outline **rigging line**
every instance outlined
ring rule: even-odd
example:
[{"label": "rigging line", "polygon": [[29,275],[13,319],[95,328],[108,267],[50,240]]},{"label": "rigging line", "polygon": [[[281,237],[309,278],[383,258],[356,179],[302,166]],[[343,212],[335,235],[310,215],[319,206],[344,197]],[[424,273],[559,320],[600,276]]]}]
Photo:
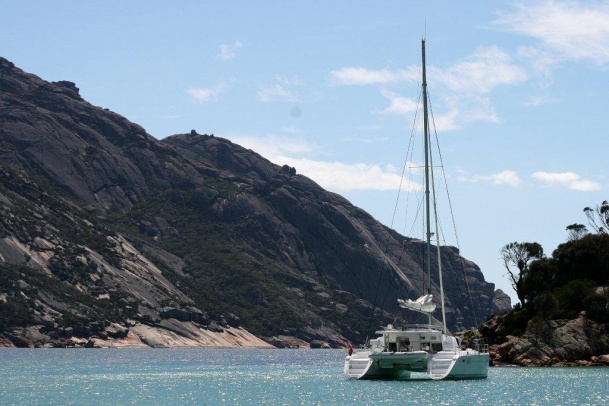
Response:
[{"label": "rigging line", "polygon": [[[424,201],[424,194],[417,194],[416,188],[412,193],[415,197],[418,196],[418,203],[415,207],[415,214],[412,216],[413,220],[408,233],[406,232],[408,221],[408,209],[410,206],[410,199],[411,191],[409,190],[406,196],[404,219],[404,236],[415,235],[414,231],[417,226],[417,219],[422,217],[420,215]],[[410,141],[407,156],[411,158],[414,156],[414,151],[417,129],[421,111],[421,99],[423,96],[423,84],[420,83],[417,101],[417,108],[415,111],[415,115],[410,132]],[[421,180],[415,183],[413,173],[409,171],[409,176],[408,178],[411,183],[422,184]],[[406,250],[404,243],[402,243],[402,253],[400,256],[400,261]],[[425,277],[423,277],[423,287],[421,292],[425,292]],[[403,288],[402,284],[398,297],[402,295]],[[418,168],[419,167],[409,166],[408,169]],[[409,269],[413,269],[408,266]]]},{"label": "rigging line", "polygon": [[[405,251],[403,247],[404,243],[402,240],[402,249],[400,255],[395,263],[398,271],[394,272],[398,275],[397,288],[398,286],[398,293],[397,297],[400,298],[403,289],[403,285],[399,283],[399,273],[401,273],[400,263],[403,256],[404,251]],[[386,300],[390,290],[394,287],[393,284],[390,278],[390,282],[388,285],[384,295],[383,294],[383,299],[381,303],[380,304],[381,309],[385,306]]]},{"label": "rigging line", "polygon": [[[417,223],[417,219],[421,218],[420,214],[423,204],[423,195],[419,193],[418,200],[417,198],[418,203],[416,207],[416,211],[414,216],[414,219],[411,225],[409,232],[406,232],[407,228],[406,220],[404,226],[404,234],[405,238],[410,238],[405,236],[410,236],[418,234],[415,230]],[[401,263],[404,256],[406,252],[406,244],[409,242],[405,239],[403,242],[403,248],[397,262],[399,269],[399,264]],[[398,293],[398,297],[402,297],[402,294],[404,285],[400,285],[400,289]],[[405,267],[412,272],[413,268],[409,265],[405,263]],[[424,291],[424,287],[425,283],[423,283],[422,293]],[[383,304],[384,306],[385,300],[384,298]],[[387,294],[390,292],[386,292],[386,296]],[[423,277],[423,281],[425,280]],[[407,218],[404,219],[407,220]]]},{"label": "rigging line", "polygon": [[[405,173],[407,166],[408,158],[412,153],[414,146],[414,134],[416,131],[416,124],[418,117],[419,109],[417,109],[415,113],[415,117],[411,131],[411,135],[407,149],[405,161],[403,167],[395,205],[390,228],[393,228],[393,224],[394,224],[401,191]],[[376,306],[377,300],[383,273],[383,269],[380,269],[373,301],[373,313]],[[383,262],[388,265],[386,256],[391,235],[388,231],[387,237],[383,251]],[[422,86],[418,96],[419,103],[422,96]],[[402,250],[406,249],[402,243]],[[387,293],[386,294],[383,303],[385,302]]]},{"label": "rigging line", "polygon": [[432,123],[440,162],[440,167],[441,167],[450,211],[457,247],[459,251],[459,256],[463,273],[463,278],[466,288],[470,304],[470,307],[474,321],[474,326],[477,325],[477,318],[470,289],[465,270],[465,264],[460,253],[461,252],[454,213],[447,183],[442,154],[439,145],[439,138],[437,134],[431,101],[429,99],[429,106]]},{"label": "rigging line", "polygon": [[[422,218],[420,214],[423,206],[424,200],[424,195],[419,191],[415,189],[414,191],[408,193],[408,198],[406,202],[406,210],[404,218],[404,222],[403,233],[404,236],[416,236],[419,234],[417,230],[418,226],[417,221]],[[409,221],[408,212],[411,205],[410,200],[412,194],[412,200],[416,201],[412,205],[414,205],[413,209],[415,212],[412,218],[412,222],[409,228],[408,219]],[[415,178],[415,174],[411,172],[409,179],[413,182]],[[422,182],[419,178],[417,184],[422,184]],[[409,167],[410,171],[411,170],[416,167]]]},{"label": "rigging line", "polygon": [[[408,213],[410,205],[411,194],[415,196],[417,195],[416,188],[412,193],[409,187],[406,199],[405,206],[406,210],[404,214],[404,227],[403,232],[404,236],[413,235],[414,224],[416,220],[419,217],[419,213],[421,208],[422,200],[419,202],[419,206],[415,206],[416,208],[416,212],[412,219],[415,220],[411,226],[410,233],[406,233],[407,227],[408,217]],[[409,150],[407,154],[407,159],[412,159],[414,154],[414,150],[416,127],[417,126],[419,109],[417,108],[415,115],[415,120],[414,120],[409,143]],[[412,184],[414,178],[414,174],[412,172],[413,167],[409,165],[409,174],[408,178]],[[417,101],[417,106],[420,106],[420,101],[421,93],[419,93],[419,98]]]},{"label": "rigging line", "polygon": [[[437,200],[435,184],[435,171],[431,169],[432,197],[433,199],[434,221],[436,237],[436,247],[438,263],[438,269],[441,307],[443,332],[447,334],[446,320],[445,311],[445,304],[443,284],[442,263],[439,228],[438,221]],[[430,163],[433,169],[433,154],[429,154]]]},{"label": "rigging line", "polygon": [[[404,239],[402,242],[402,249],[400,255],[397,260],[396,265],[399,271],[401,272],[400,263],[402,262],[402,258],[403,258],[406,251],[405,246],[406,241]],[[389,292],[393,286],[388,286],[383,297],[383,301],[382,301],[380,306],[382,309],[385,305]],[[398,288],[399,286],[397,297],[400,298],[402,297],[402,293],[404,290],[404,284],[400,284],[398,280]],[[404,264],[406,268],[412,271],[412,269],[408,264]],[[402,310],[401,306],[400,308],[400,312]]]},{"label": "rigging line", "polygon": [[431,101],[429,101],[429,105],[431,118],[432,123],[439,157],[440,161],[440,166],[442,173],[449,206],[449,210],[450,210],[457,247],[460,248],[459,240],[457,232],[456,223],[453,210],[452,203],[447,183],[445,170],[443,160],[443,158],[439,144],[439,139],[436,128],[435,123]]},{"label": "rigging line", "polygon": [[[460,270],[464,271],[462,277],[458,277],[458,271],[453,265],[453,261],[448,261],[447,264],[451,271],[450,273],[459,292],[459,297],[466,297],[469,302],[468,308],[471,314],[469,316],[472,320],[474,326],[478,324],[475,310],[473,306],[472,297],[470,293],[467,278],[465,271],[465,266],[463,258],[459,254],[455,260],[455,261],[461,264]],[[440,232],[442,235],[443,240],[446,246],[447,242],[442,225],[440,221]],[[465,284],[465,292],[463,288]]]},{"label": "rigging line", "polygon": [[423,197],[421,194],[419,197],[417,206],[414,218],[408,235],[414,235],[419,233],[414,231],[417,226],[417,221],[420,217],[421,210],[423,205]]},{"label": "rigging line", "polygon": [[[402,190],[402,185],[404,182],[404,175],[408,166],[408,157],[410,157],[413,149],[414,140],[413,134],[414,134],[418,117],[418,108],[415,112],[412,128],[410,131],[410,140],[408,141],[408,145],[406,149],[406,156],[404,159],[404,164],[402,167],[402,173],[400,177],[400,186],[398,189],[398,193],[393,210],[393,216],[391,219],[391,228],[393,228],[393,224],[395,220],[395,218],[400,200],[400,194]],[[421,94],[419,94],[419,102],[421,99]]]}]

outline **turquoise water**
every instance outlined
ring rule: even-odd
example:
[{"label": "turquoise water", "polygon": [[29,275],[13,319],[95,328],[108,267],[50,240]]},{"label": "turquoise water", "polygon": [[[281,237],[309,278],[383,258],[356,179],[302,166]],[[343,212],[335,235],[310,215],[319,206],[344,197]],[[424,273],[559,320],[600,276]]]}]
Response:
[{"label": "turquoise water", "polygon": [[345,353],[341,350],[298,350],[100,349],[0,349],[0,405],[7,405],[149,405],[253,405],[260,404],[283,405],[469,405],[473,404],[548,405],[592,405],[609,404],[609,368],[490,368],[488,380],[458,382],[418,380],[402,382],[352,381],[344,379],[342,368]]}]

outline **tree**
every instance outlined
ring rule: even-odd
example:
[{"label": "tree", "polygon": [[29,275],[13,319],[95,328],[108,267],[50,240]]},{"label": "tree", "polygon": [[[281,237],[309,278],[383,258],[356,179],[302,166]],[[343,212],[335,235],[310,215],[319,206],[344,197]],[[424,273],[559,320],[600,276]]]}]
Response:
[{"label": "tree", "polygon": [[[531,243],[527,242],[523,243],[513,242],[504,246],[500,251],[505,266],[511,282],[521,304],[524,307],[526,303],[526,295],[524,283],[525,277],[529,269],[530,263],[537,259],[542,259],[544,255],[542,246],[537,243]],[[517,271],[513,270],[512,267],[516,267]]]},{"label": "tree", "polygon": [[588,207],[584,208],[584,212],[588,219],[590,224],[598,234],[607,234],[609,231],[609,203],[606,199],[601,205],[599,205],[594,209]]},{"label": "tree", "polygon": [[543,319],[550,319],[559,308],[559,302],[553,294],[549,292],[545,292],[535,297],[533,301],[534,311]]},{"label": "tree", "polygon": [[544,258],[532,261],[523,281],[522,288],[524,294],[525,300],[529,303],[535,300],[536,297],[544,292],[554,289],[556,286],[557,266],[554,258]]},{"label": "tree", "polygon": [[553,275],[552,281],[556,287],[562,286],[575,279],[588,279],[596,282],[597,286],[606,286],[609,282],[609,234],[589,234],[580,239],[567,242],[559,245],[551,255],[556,265]]},{"label": "tree", "polygon": [[582,224],[573,224],[566,227],[566,230],[569,231],[568,240],[569,241],[579,240],[580,239],[584,237],[588,232],[587,228]]}]

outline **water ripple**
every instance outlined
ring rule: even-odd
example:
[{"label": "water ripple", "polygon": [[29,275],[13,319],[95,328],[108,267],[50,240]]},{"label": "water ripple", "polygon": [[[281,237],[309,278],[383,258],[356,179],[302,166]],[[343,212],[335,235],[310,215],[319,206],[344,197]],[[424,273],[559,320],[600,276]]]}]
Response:
[{"label": "water ripple", "polygon": [[267,404],[280,405],[333,405],[337,404],[366,405],[374,404],[387,405],[407,404],[416,405],[508,404],[517,405],[596,405],[609,404],[609,370],[605,368],[491,368],[487,380],[451,382],[445,381],[414,380],[406,382],[388,381],[347,381],[342,374],[343,351],[337,350],[164,350],[160,349],[112,350],[55,349],[51,350],[1,349],[0,354],[0,405],[40,405],[44,404],[89,405],[123,404],[206,405],[228,404],[233,405]]}]

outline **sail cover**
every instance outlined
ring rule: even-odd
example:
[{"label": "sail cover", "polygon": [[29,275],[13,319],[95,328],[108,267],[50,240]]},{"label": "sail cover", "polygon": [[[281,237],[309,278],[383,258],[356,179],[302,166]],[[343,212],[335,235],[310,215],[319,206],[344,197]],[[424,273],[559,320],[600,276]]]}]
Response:
[{"label": "sail cover", "polygon": [[428,294],[420,297],[414,301],[409,299],[406,300],[398,299],[398,303],[400,307],[412,310],[423,313],[431,313],[436,309],[436,304],[432,302],[433,298],[432,294]]}]

